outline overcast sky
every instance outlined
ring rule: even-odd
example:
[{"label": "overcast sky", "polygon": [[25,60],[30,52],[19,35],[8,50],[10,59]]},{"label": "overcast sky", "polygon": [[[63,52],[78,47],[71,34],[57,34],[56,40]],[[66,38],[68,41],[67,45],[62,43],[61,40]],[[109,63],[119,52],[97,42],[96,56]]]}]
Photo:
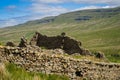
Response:
[{"label": "overcast sky", "polygon": [[47,16],[54,16],[59,15],[59,14],[68,12],[73,11],[87,9],[91,9],[104,8],[108,8],[120,6],[120,0],[0,0],[0,27],[12,26],[18,24],[23,23],[30,20],[40,19]]}]

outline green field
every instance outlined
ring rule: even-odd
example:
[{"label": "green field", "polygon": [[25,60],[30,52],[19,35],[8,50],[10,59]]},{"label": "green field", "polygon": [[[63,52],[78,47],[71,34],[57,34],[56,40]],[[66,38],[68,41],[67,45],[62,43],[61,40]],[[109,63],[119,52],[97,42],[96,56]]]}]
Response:
[{"label": "green field", "polygon": [[22,36],[25,36],[29,41],[32,36],[33,36],[34,32],[38,31],[39,32],[46,35],[51,36],[58,35],[62,32],[64,32],[69,36],[81,41],[83,47],[88,49],[94,52],[95,51],[100,51],[104,52],[106,56],[110,61],[115,62],[120,62],[120,7],[116,7],[118,8],[103,9],[87,10],[72,12],[64,14],[58,15],[60,16],[55,16],[44,18],[40,20],[32,21],[27,22],[27,23],[11,27],[1,28],[0,31],[0,41],[2,44],[7,42],[8,41],[14,41],[17,45],[19,41]]}]

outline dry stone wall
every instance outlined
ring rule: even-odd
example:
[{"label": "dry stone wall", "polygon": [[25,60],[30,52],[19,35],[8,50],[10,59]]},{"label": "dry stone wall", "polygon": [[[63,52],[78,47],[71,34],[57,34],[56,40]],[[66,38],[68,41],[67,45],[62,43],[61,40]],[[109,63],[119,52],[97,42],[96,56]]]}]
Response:
[{"label": "dry stone wall", "polygon": [[[33,46],[34,47],[29,46],[29,47],[22,48],[18,47],[8,47],[0,48],[0,60],[6,60],[24,68],[25,69],[29,71],[40,72],[48,74],[54,74],[67,75],[70,79],[71,80],[120,80],[120,64],[106,63],[94,62],[86,60],[75,59],[68,57],[63,56],[65,55],[59,54],[55,54],[50,51],[49,50],[47,54],[44,50],[43,50],[37,47]],[[60,54],[60,51],[59,52]]]}]

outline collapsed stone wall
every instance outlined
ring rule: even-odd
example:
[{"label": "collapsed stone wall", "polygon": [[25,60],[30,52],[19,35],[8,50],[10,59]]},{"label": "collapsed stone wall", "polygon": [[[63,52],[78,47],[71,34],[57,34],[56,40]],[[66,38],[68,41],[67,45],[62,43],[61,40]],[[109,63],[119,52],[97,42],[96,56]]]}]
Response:
[{"label": "collapsed stone wall", "polygon": [[83,49],[81,47],[81,42],[73,39],[67,36],[65,36],[65,33],[60,34],[62,35],[57,36],[49,37],[45,35],[39,34],[41,33],[36,32],[36,33],[33,37],[30,42],[31,45],[35,45],[40,47],[44,47],[48,49],[55,49],[59,48],[64,50],[66,53],[71,54],[77,53],[82,54],[83,54]]},{"label": "collapsed stone wall", "polygon": [[16,47],[3,47],[5,48],[0,48],[0,59],[6,60],[24,68],[29,71],[40,72],[48,74],[52,74],[53,73],[62,75],[67,75],[70,79],[71,80],[104,80],[120,80],[120,64],[106,63],[94,62],[86,60],[75,59],[68,57],[63,56],[65,55],[58,54],[60,55],[56,54],[52,53],[52,55],[49,50],[48,53],[47,53],[41,49],[37,47],[28,47],[24,48]]}]

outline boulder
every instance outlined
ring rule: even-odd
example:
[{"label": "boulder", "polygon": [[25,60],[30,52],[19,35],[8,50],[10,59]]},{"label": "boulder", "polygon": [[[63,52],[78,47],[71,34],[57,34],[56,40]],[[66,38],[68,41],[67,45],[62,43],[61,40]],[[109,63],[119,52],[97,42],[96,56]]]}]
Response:
[{"label": "boulder", "polygon": [[84,49],[82,52],[82,55],[92,55],[92,54],[88,49]]},{"label": "boulder", "polygon": [[105,58],[105,56],[103,52],[98,51],[98,52],[95,53],[96,58]]},{"label": "boulder", "polygon": [[15,44],[12,42],[8,42],[7,41],[6,46],[15,47]]}]

